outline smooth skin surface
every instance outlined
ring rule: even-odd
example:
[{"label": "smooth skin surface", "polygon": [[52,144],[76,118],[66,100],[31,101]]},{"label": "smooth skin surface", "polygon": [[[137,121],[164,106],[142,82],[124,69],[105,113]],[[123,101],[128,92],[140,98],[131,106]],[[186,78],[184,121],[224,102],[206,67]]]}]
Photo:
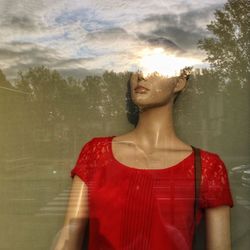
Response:
[{"label": "smooth skin surface", "polygon": [[212,208],[208,208],[205,210],[206,224],[206,234],[207,250],[231,250],[231,242],[230,221],[230,207],[228,206],[220,206]]},{"label": "smooth skin surface", "polygon": [[89,216],[88,205],[88,188],[84,182],[76,175],[73,179],[69,198],[68,205],[63,227],[59,233],[55,243],[52,247],[53,250],[82,250],[82,246],[87,222]]}]

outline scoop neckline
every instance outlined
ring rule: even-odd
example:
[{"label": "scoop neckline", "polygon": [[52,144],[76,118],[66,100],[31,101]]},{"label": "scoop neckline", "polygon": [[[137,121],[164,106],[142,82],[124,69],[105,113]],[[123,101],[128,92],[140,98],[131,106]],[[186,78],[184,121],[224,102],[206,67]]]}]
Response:
[{"label": "scoop neckline", "polygon": [[136,166],[129,166],[125,164],[124,164],[116,159],[113,153],[112,146],[113,138],[118,137],[114,135],[109,137],[109,149],[112,160],[118,165],[126,169],[134,171],[151,172],[156,172],[167,171],[177,167],[182,166],[184,162],[190,159],[194,154],[194,150],[192,147],[192,152],[183,159],[177,163],[173,165],[162,168],[156,169],[149,168],[145,169],[140,168],[136,168]]}]

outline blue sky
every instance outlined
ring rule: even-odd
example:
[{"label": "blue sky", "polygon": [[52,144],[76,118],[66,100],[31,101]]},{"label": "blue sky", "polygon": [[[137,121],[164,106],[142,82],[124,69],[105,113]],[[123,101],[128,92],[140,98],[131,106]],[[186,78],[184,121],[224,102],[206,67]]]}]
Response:
[{"label": "blue sky", "polygon": [[214,18],[213,14],[215,10],[223,7],[225,0],[196,0],[192,1],[170,0],[153,0],[149,1],[137,0],[121,0],[117,1],[105,0],[74,0],[70,1],[58,0],[51,1],[47,0],[36,1],[32,0],[21,1],[11,0],[0,0],[0,67],[9,78],[15,78],[17,70],[25,70],[34,65],[42,65],[79,76],[87,72],[94,72],[107,69],[117,71],[131,70],[135,68],[144,48],[153,49],[159,47],[163,48],[164,53],[173,54],[189,59],[195,59],[197,68],[205,65],[202,61],[205,57],[205,53],[197,48],[197,40],[210,35],[206,29],[206,25]]}]

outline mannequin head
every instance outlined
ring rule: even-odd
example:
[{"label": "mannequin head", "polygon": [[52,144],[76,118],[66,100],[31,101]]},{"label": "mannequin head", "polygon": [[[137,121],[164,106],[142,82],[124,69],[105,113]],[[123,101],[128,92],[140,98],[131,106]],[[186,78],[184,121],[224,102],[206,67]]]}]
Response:
[{"label": "mannequin head", "polygon": [[[154,107],[166,105],[173,105],[177,97],[185,88],[187,84],[187,77],[182,74],[176,77],[170,77],[170,78],[161,75],[156,72],[149,75],[145,78],[142,72],[136,72],[132,74],[130,79],[131,97],[133,102],[137,105],[139,109],[143,110]],[[135,89],[140,86],[147,88],[147,89]]]}]

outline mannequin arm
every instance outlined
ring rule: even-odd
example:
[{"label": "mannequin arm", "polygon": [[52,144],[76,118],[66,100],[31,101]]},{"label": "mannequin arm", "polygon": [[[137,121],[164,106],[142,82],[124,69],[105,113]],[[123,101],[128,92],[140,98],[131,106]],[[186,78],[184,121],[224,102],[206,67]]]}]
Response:
[{"label": "mannequin arm", "polygon": [[83,242],[86,224],[88,219],[88,192],[86,184],[75,174],[73,181],[69,198],[68,205],[64,222],[64,224],[58,235],[55,245],[51,247],[54,250],[64,250],[69,249],[74,250],[78,250],[82,249]]},{"label": "mannequin arm", "polygon": [[220,206],[211,208],[207,208],[205,211],[206,225],[206,245],[207,243],[206,249],[209,250],[231,250],[231,243],[230,222],[230,207],[225,205],[226,206]]}]

